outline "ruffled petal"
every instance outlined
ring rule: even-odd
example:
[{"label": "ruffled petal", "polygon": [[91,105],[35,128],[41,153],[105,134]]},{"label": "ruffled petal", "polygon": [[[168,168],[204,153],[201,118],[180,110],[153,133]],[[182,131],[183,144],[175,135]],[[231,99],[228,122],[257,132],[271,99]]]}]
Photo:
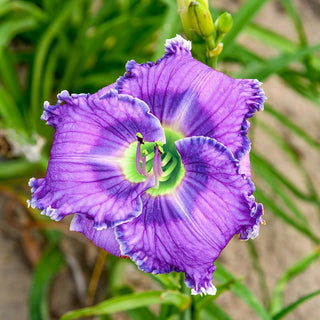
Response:
[{"label": "ruffled petal", "polygon": [[175,143],[180,154],[185,171],[185,175],[177,188],[168,194],[153,197],[147,193],[142,196],[143,208],[142,214],[134,220],[116,227],[116,234],[123,254],[128,256],[135,261],[139,268],[146,272],[163,273],[174,271],[182,271],[186,273],[186,284],[193,289],[195,293],[204,293],[215,294],[215,289],[211,283],[212,273],[215,269],[213,263],[223,249],[235,234],[240,233],[242,240],[255,236],[262,221],[262,206],[256,203],[252,195],[253,186],[249,179],[239,173],[239,162],[227,148],[212,138],[201,137],[183,138]]},{"label": "ruffled petal", "polygon": [[145,103],[128,95],[118,94],[116,90],[111,90],[100,98],[95,95],[91,96],[87,94],[75,95],[69,95],[67,91],[63,91],[58,97],[58,102],[56,106],[45,105],[45,110],[42,118],[56,130],[46,177],[42,179],[30,179],[33,194],[30,203],[33,207],[37,207],[53,219],[58,220],[69,214],[76,213],[84,214],[90,219],[94,220],[94,228],[112,227],[124,221],[129,221],[141,213],[142,205],[139,195],[147,188],[141,183],[133,183],[127,180],[123,170],[125,165],[123,161],[126,151],[130,145],[137,140],[136,133],[140,132],[147,141],[165,140],[164,133],[159,120],[149,113],[149,109]]},{"label": "ruffled petal", "polygon": [[263,108],[264,92],[259,88],[260,84],[257,80],[233,79],[215,70],[192,58],[189,43],[181,37],[177,37],[166,42],[166,54],[156,63],[137,64],[134,60],[127,62],[127,71],[124,77],[119,78],[116,85],[117,90],[122,93],[126,93],[139,98],[147,103],[151,111],[161,122],[163,126],[180,133],[185,137],[198,136],[207,136],[215,139],[229,148],[238,160],[249,150],[250,144],[247,134],[249,123],[247,119],[251,117],[255,111]]},{"label": "ruffled petal", "polygon": [[251,177],[251,169],[250,160],[250,156],[249,149],[243,156],[240,161],[239,166],[240,166],[239,171],[239,173],[244,174],[248,177]]},{"label": "ruffled petal", "polygon": [[120,247],[115,235],[115,229],[113,228],[98,230],[94,228],[94,221],[87,218],[83,215],[77,214],[73,217],[70,227],[70,230],[80,232],[82,233],[96,245],[113,255],[117,256],[121,255]]}]

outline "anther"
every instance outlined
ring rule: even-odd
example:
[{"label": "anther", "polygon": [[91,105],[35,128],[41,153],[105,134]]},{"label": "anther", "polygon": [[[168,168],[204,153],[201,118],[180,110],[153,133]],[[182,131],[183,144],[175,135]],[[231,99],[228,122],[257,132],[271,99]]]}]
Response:
[{"label": "anther", "polygon": [[142,134],[138,132],[136,135],[137,139],[140,144],[144,144],[144,140]]}]

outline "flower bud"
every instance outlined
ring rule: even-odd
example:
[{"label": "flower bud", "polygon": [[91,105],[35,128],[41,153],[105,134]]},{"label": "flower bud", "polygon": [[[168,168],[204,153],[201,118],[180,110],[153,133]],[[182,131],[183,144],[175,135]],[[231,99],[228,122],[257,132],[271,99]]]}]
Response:
[{"label": "flower bud", "polygon": [[197,0],[199,1],[191,0],[178,0],[178,9],[181,19],[184,31],[188,39],[194,42],[198,43],[203,42],[209,37],[213,36],[214,30],[214,24],[212,20],[210,12],[208,8],[208,0]]},{"label": "flower bud", "polygon": [[197,40],[197,35],[193,32],[192,31],[192,27],[190,24],[190,22],[188,16],[188,8],[191,1],[192,0],[177,0],[178,8],[178,12],[180,16],[183,28],[186,36],[189,40],[193,41]]},{"label": "flower bud", "polygon": [[195,33],[203,39],[206,39],[212,36],[213,36],[214,30],[214,24],[209,10],[206,1],[202,0],[198,0],[200,1],[191,1],[188,8],[188,16],[190,23],[191,26]]},{"label": "flower bud", "polygon": [[233,22],[232,15],[227,12],[225,12],[219,16],[215,23],[218,35],[224,35],[229,32],[232,26]]}]

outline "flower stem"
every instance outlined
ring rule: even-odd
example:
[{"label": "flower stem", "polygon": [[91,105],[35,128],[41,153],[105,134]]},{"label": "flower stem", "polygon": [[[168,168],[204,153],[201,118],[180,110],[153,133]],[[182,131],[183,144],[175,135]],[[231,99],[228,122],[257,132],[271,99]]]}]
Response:
[{"label": "flower stem", "polygon": [[[186,310],[182,311],[180,311],[179,316],[179,320],[192,320],[192,308],[191,310],[192,305],[190,305]],[[186,286],[184,282],[185,278],[185,277],[184,273],[180,273],[180,291],[185,294],[188,295],[190,295],[190,289]]]}]

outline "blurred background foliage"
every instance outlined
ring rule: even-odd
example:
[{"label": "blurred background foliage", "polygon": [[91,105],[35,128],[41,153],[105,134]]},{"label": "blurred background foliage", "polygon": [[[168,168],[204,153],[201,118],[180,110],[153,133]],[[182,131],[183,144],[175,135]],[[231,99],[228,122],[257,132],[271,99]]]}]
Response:
[{"label": "blurred background foliage", "polygon": [[[30,195],[27,186],[28,179],[33,176],[41,177],[45,174],[53,132],[52,128],[44,125],[39,119],[43,109],[43,100],[49,100],[53,105],[57,94],[64,89],[74,93],[87,92],[92,93],[113,82],[124,73],[126,61],[134,59],[138,62],[154,61],[161,57],[165,40],[183,32],[175,0],[20,0],[0,0],[0,168],[1,216],[6,223],[0,231],[18,234],[24,254],[29,262],[32,271],[28,305],[29,319],[58,319],[67,310],[88,307],[64,315],[63,320],[96,315],[98,319],[119,319],[231,319],[228,310],[219,304],[217,298],[229,292],[243,300],[253,312],[253,319],[279,319],[295,314],[297,307],[319,294],[320,285],[286,304],[284,300],[284,293],[289,282],[319,261],[320,249],[320,207],[318,169],[307,164],[306,159],[310,154],[319,165],[320,142],[318,134],[288,116],[281,108],[280,104],[266,103],[264,115],[252,119],[251,139],[256,142],[255,132],[259,131],[263,138],[272,140],[277,149],[271,152],[271,157],[277,153],[285,160],[285,170],[277,166],[263,148],[253,145],[251,158],[256,188],[255,197],[264,204],[268,221],[270,215],[284,226],[289,226],[310,243],[310,250],[293,262],[271,286],[267,283],[268,271],[261,261],[255,242],[246,243],[251,260],[248,266],[257,276],[259,291],[258,295],[241,279],[227,270],[222,260],[213,277],[218,284],[218,296],[191,297],[180,288],[181,277],[176,274],[155,276],[138,273],[138,283],[148,283],[144,288],[125,281],[128,266],[133,269],[130,261],[113,257],[93,247],[87,252],[85,239],[70,235],[67,225],[54,223],[39,215],[38,211],[26,207],[26,201]],[[296,31],[295,41],[268,28],[253,19],[269,0],[244,0],[233,15],[234,25],[223,41],[224,47],[217,68],[235,77],[257,78],[262,82],[276,76],[299,99],[312,106],[312,114],[319,119],[320,94],[320,44],[309,44],[300,14],[291,0],[276,1]],[[68,305],[63,307],[53,306],[54,282],[67,269],[73,285],[72,289],[64,291],[62,282],[59,294],[67,295]],[[210,10],[215,19],[225,10],[214,7]],[[252,50],[250,41],[258,42],[262,50]],[[292,172],[296,172],[301,179],[292,179]],[[302,142],[298,149],[292,141]],[[244,313],[236,319],[249,318]],[[238,41],[244,34],[246,41]],[[301,116],[305,108],[301,105]],[[315,212],[311,219],[310,212]]]}]

